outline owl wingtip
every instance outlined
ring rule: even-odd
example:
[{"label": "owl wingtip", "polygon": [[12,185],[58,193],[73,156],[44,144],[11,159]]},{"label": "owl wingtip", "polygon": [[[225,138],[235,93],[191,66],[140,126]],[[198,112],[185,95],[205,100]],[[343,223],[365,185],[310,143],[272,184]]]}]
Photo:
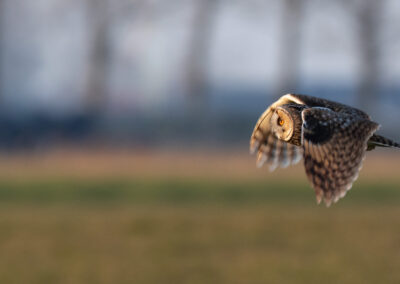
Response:
[{"label": "owl wingtip", "polygon": [[332,203],[332,200],[330,199],[325,199],[325,204],[328,209],[331,205]]},{"label": "owl wingtip", "polygon": [[275,170],[278,166],[278,164],[276,163],[274,163],[270,165],[269,170],[271,172],[275,171]]},{"label": "owl wingtip", "polygon": [[340,195],[335,195],[333,202],[336,203],[339,201],[340,197]]},{"label": "owl wingtip", "polygon": [[333,199],[328,196],[326,196],[322,190],[317,190],[316,193],[316,200],[318,205],[320,205],[323,200],[324,202],[326,207],[329,208],[331,206]]},{"label": "owl wingtip", "polygon": [[267,158],[265,154],[261,152],[259,152],[257,158],[256,164],[257,168],[261,168],[265,162],[266,162]]},{"label": "owl wingtip", "polygon": [[256,150],[258,149],[260,144],[259,141],[255,140],[253,140],[250,142],[250,146],[249,151],[251,155],[255,154]]},{"label": "owl wingtip", "polygon": [[321,192],[317,192],[316,195],[316,201],[318,205],[321,203],[323,197],[323,193]]}]

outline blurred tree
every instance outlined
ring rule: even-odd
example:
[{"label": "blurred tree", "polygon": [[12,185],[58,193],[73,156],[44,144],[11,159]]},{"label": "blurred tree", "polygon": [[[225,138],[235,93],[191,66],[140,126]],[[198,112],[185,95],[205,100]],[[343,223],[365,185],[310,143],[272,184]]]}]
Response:
[{"label": "blurred tree", "polygon": [[342,0],[341,3],[351,15],[354,21],[354,25],[356,28],[356,35],[359,65],[358,74],[358,82],[356,94],[356,99],[359,106],[367,112],[372,114],[376,113],[376,104],[379,98],[379,87],[381,63],[381,49],[379,45],[379,40],[381,28],[382,14],[383,7],[386,3],[386,0],[379,1],[371,0]]},{"label": "blurred tree", "polygon": [[382,18],[382,8],[385,1],[367,0],[361,1],[353,1],[353,7],[357,22],[358,22],[358,33],[359,67],[359,72],[360,76],[357,94],[357,99],[360,106],[367,111],[373,113],[374,107],[379,98],[379,92],[380,56],[379,35],[380,37],[380,25]]},{"label": "blurred tree", "polygon": [[111,62],[110,45],[110,31],[108,9],[107,4],[108,4],[107,0],[87,0],[87,6],[88,32],[89,58],[88,62],[87,85],[85,99],[85,108],[90,114],[97,115],[101,114],[105,110],[108,91],[108,81],[110,73]]},{"label": "blurred tree", "polygon": [[205,106],[206,102],[206,97],[208,90],[209,84],[207,76],[208,70],[209,53],[212,42],[212,33],[216,19],[219,1],[217,0],[197,0],[195,3],[194,13],[189,41],[187,50],[188,50],[186,61],[186,72],[187,76],[186,81],[187,86],[185,90],[190,111],[199,110]]},{"label": "blurred tree", "polygon": [[279,44],[278,77],[277,82],[276,95],[280,95],[284,93],[295,92],[298,86],[299,74],[300,74],[301,54],[302,25],[303,21],[303,12],[305,1],[303,0],[283,0],[282,3],[281,26],[280,40]]},{"label": "blurred tree", "polygon": [[[88,43],[88,63],[87,84],[85,94],[85,110],[92,115],[100,115],[106,110],[109,92],[109,81],[111,76],[112,62],[112,50],[113,38],[112,40],[113,29],[118,28],[122,25],[127,22],[131,24],[138,19],[147,20],[155,18],[162,13],[156,9],[162,10],[164,6],[160,5],[166,1],[156,0],[151,1],[145,0],[120,0],[116,1],[102,0],[86,0]],[[165,7],[169,3],[164,3]]]}]

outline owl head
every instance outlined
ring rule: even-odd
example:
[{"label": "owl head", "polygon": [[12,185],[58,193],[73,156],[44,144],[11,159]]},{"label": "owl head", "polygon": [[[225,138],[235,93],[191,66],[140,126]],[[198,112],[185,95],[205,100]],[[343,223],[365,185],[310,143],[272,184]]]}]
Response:
[{"label": "owl head", "polygon": [[301,135],[302,123],[301,112],[306,107],[297,105],[284,105],[276,108],[271,117],[271,122],[270,120],[272,131],[275,136],[279,139],[298,146],[301,146]]}]

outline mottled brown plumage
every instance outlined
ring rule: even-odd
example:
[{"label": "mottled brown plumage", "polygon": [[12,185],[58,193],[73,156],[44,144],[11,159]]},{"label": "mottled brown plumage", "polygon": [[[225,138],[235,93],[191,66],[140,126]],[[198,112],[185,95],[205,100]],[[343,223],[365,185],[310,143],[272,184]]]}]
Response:
[{"label": "mottled brown plumage", "polygon": [[389,147],[400,147],[400,145],[384,137],[374,134],[379,127],[377,123],[372,121],[365,112],[342,104],[314,97],[302,95],[289,94],[282,97],[265,111],[258,120],[250,140],[250,149],[252,153],[257,152],[257,165],[261,166],[266,162],[273,171],[279,164],[284,167],[296,163],[303,157],[307,176],[315,191],[317,202],[320,203],[322,199],[327,206],[343,197],[357,178],[367,150],[373,150],[376,146]]}]

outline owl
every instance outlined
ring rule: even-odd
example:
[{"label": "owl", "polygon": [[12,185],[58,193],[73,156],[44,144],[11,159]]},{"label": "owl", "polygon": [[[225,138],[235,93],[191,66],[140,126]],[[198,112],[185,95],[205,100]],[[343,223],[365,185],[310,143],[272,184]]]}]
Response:
[{"label": "owl", "polygon": [[380,125],[372,120],[366,113],[358,109],[332,101],[310,96],[294,94],[287,94],[267,108],[265,112],[261,115],[256,124],[250,140],[250,153],[257,153],[257,166],[261,167],[264,163],[270,164],[270,170],[274,170],[277,166],[286,167],[291,164],[296,164],[303,158],[307,177],[315,191],[318,205],[323,200],[328,207],[333,203],[344,197],[357,178],[367,151],[372,150],[376,147],[395,147],[400,148],[399,144],[379,135],[373,134],[379,129]]}]

